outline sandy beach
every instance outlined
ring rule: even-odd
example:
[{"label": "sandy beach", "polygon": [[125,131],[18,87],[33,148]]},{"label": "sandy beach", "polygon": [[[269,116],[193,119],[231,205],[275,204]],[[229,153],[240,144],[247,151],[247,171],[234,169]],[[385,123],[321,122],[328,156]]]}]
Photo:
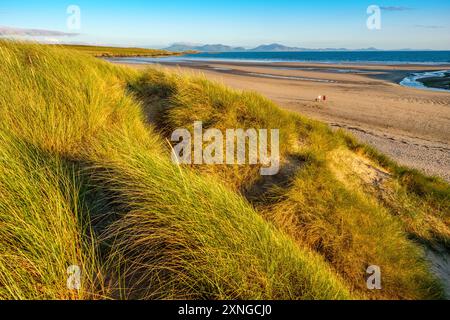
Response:
[{"label": "sandy beach", "polygon": [[[439,176],[450,182],[450,92],[439,92],[402,87],[397,83],[411,72],[415,72],[450,69],[450,66],[398,65],[344,65],[293,63],[196,62],[189,62],[179,63],[166,63],[164,67],[181,72],[199,72],[205,74],[208,78],[240,90],[253,90],[273,100],[282,107],[328,123],[332,128],[342,128],[352,133],[362,141],[375,147],[401,164],[418,169],[430,175]],[[144,64],[125,64],[131,67],[143,69],[149,66]],[[321,94],[327,97],[326,102],[316,102],[315,98]]]}]

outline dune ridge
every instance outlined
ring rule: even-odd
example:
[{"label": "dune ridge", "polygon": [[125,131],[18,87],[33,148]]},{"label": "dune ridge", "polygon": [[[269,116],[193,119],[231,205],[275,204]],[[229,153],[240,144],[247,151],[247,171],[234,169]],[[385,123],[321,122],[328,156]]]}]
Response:
[{"label": "dune ridge", "polygon": [[[401,166],[342,131],[334,132],[324,124],[281,109],[268,99],[251,92],[238,92],[201,77],[170,73],[153,68],[141,72],[103,62],[74,50],[31,44],[1,41],[0,138],[0,299],[390,299],[427,299],[444,297],[443,286],[427,261],[422,245],[450,246],[449,196],[450,188],[444,181]],[[170,148],[165,139],[177,127],[190,128],[196,119],[218,129],[238,127],[280,128],[283,175],[274,181],[261,181],[258,166],[178,166],[170,160]],[[380,265],[383,273],[383,290],[367,290],[365,279],[367,266]],[[81,289],[75,292],[66,287],[67,267],[78,264],[83,272]]]}]

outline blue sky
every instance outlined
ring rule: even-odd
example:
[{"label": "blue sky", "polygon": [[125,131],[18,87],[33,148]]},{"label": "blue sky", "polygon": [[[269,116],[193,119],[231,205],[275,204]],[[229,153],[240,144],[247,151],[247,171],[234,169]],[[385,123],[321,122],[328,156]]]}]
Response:
[{"label": "blue sky", "polygon": [[[388,49],[413,48],[418,49],[450,49],[450,0],[408,1],[366,1],[362,0],[332,1],[317,0],[313,1],[268,0],[260,1],[253,0],[229,1],[216,0],[204,1],[195,0],[149,1],[128,0],[124,1],[83,1],[77,0],[67,1],[10,1],[0,0],[0,27],[19,28],[29,28],[73,32],[67,28],[67,6],[76,4],[81,10],[81,30],[75,31],[81,35],[71,37],[51,36],[36,36],[37,40],[138,46],[163,47],[175,42],[204,43],[220,43],[232,45],[250,47],[265,43],[279,42],[287,45],[313,48],[336,47],[358,48],[373,47]],[[367,17],[366,8],[374,3],[382,8],[381,23],[381,30],[368,30],[366,23]]]}]

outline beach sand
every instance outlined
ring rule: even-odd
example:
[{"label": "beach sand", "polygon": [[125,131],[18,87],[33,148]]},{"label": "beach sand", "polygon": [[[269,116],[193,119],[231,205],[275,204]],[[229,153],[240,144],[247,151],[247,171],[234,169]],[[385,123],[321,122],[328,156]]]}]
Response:
[{"label": "beach sand", "polygon": [[[163,67],[180,72],[201,72],[208,78],[240,90],[250,90],[255,91],[273,100],[282,107],[328,123],[332,128],[342,128],[352,133],[363,142],[373,146],[399,163],[419,170],[430,175],[438,176],[450,182],[450,92],[437,92],[403,87],[396,84],[409,73],[430,70],[439,70],[450,69],[450,66],[400,65],[396,66],[364,65],[333,65],[296,63],[184,62],[176,64],[165,64]],[[315,98],[321,94],[327,97],[326,102],[316,102]],[[149,65],[135,64],[126,64],[134,68],[145,68]]]}]

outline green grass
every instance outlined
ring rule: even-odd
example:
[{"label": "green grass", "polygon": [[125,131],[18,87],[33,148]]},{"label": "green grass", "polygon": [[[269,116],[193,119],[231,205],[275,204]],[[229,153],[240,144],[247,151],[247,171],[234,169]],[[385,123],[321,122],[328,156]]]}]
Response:
[{"label": "green grass", "polygon": [[117,293],[122,297],[127,298],[162,299],[200,299],[347,299],[353,297],[338,276],[331,271],[321,257],[306,248],[298,248],[293,241],[265,221],[245,200],[216,181],[202,177],[189,170],[183,170],[169,162],[166,156],[160,156],[154,152],[145,152],[146,147],[109,136],[117,147],[115,153],[111,155],[110,142],[105,143],[109,147],[99,151],[93,165],[95,174],[91,178],[106,193],[109,202],[117,204],[117,210],[126,212],[123,218],[110,225],[107,229],[105,242],[113,242],[109,264],[119,268],[111,287],[127,287]]},{"label": "green grass", "polygon": [[[77,170],[58,156],[50,156],[24,141],[13,137],[2,130],[0,134],[0,260],[0,299],[91,299],[101,297],[103,282],[95,248],[92,245],[94,240],[88,223],[83,216],[87,208],[80,202],[79,193],[80,187],[76,177]],[[79,265],[84,271],[85,277],[80,293],[68,290],[66,284],[67,275],[66,270],[71,265]]]},{"label": "green grass", "polygon": [[[272,181],[272,188],[256,198],[249,197],[262,215],[292,237],[302,246],[307,246],[323,255],[340,275],[344,276],[353,290],[373,298],[403,298],[434,297],[439,295],[439,289],[429,272],[419,243],[448,245],[450,239],[449,200],[450,191],[448,185],[439,179],[426,177],[415,171],[400,167],[374,150],[357,142],[351,137],[342,132],[334,133],[323,124],[281,110],[268,100],[252,92],[239,93],[199,77],[187,77],[150,69],[131,84],[131,88],[145,103],[145,110],[153,116],[154,122],[167,138],[173,130],[179,127],[190,128],[195,120],[202,120],[205,128],[280,128],[280,144],[285,166],[298,167],[280,181]],[[233,190],[245,195],[254,195],[253,189],[261,185],[258,166],[192,166],[206,176],[216,176]],[[352,158],[363,158],[375,169],[380,166],[391,175],[381,186],[375,187],[364,179],[364,172],[358,172]],[[364,281],[365,271],[369,264],[379,264],[384,271],[385,290],[379,292],[367,292]],[[418,242],[410,241],[411,236]]]},{"label": "green grass", "polygon": [[[73,50],[60,47],[1,41],[0,47],[1,66],[0,109],[0,299],[7,299],[200,299],[426,299],[442,297],[440,285],[432,275],[419,243],[449,244],[449,188],[444,182],[398,166],[393,162],[341,132],[333,133],[325,125],[282,110],[268,100],[254,93],[239,93],[201,78],[166,73],[155,69],[140,72],[114,66]],[[205,127],[226,128],[279,128],[283,161],[282,175],[272,181],[262,181],[257,166],[176,166],[170,159],[170,147],[166,140],[175,127],[191,127],[194,120],[203,120]],[[354,159],[362,159],[389,172],[389,178],[379,188],[366,183]],[[365,288],[365,269],[372,264],[380,265],[384,290],[373,292]],[[66,288],[67,268],[78,264],[82,270],[82,291],[71,291]],[[269,187],[259,191],[265,182]]]},{"label": "green grass", "polygon": [[171,52],[164,50],[155,49],[133,48],[110,47],[102,46],[75,45],[74,45],[57,45],[67,49],[71,49],[75,50],[98,57],[161,57],[168,56],[181,55],[184,53],[177,53]]}]

